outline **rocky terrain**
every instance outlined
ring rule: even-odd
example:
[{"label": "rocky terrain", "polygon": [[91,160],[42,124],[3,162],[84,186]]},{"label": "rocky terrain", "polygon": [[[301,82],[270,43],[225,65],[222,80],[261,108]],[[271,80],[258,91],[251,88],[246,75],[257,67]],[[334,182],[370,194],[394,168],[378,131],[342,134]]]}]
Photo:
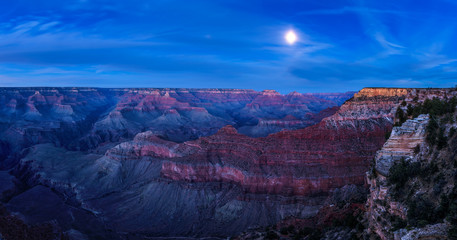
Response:
[{"label": "rocky terrain", "polygon": [[[371,190],[368,207],[371,236],[384,234],[389,240],[389,230],[380,230],[384,223],[376,223],[383,210],[372,197],[383,195],[382,179],[399,160],[417,154],[416,146],[422,144],[426,135],[422,130],[428,119],[415,107],[434,97],[444,98],[453,96],[453,89],[422,89],[364,88],[347,101],[353,94],[301,94],[296,92],[284,95],[268,90],[261,92],[249,90],[199,89],[67,89],[44,88],[40,89],[2,89],[0,116],[0,157],[3,170],[0,174],[1,198],[9,212],[29,224],[52,222],[71,239],[142,239],[146,237],[232,237],[246,230],[299,222],[301,227],[314,229],[329,225],[336,220],[352,224],[320,234],[330,240],[338,235],[351,236],[355,234],[349,227],[354,227],[355,218],[344,219],[363,210],[364,191],[367,187],[366,173],[370,168],[371,159],[376,158],[376,177],[370,177]],[[283,237],[306,236],[316,232],[288,229]],[[395,129],[388,138],[394,124],[403,126]],[[280,234],[280,226],[274,234]]]},{"label": "rocky terrain", "polygon": [[[456,89],[401,89],[396,91],[403,94],[402,102],[396,106],[393,131],[387,135],[388,139],[383,146],[376,154],[367,175],[367,181],[370,187],[364,208],[359,204],[364,197],[354,198],[356,196],[364,196],[362,191],[348,191],[348,186],[340,189],[332,194],[333,201],[327,201],[326,207],[321,208],[317,215],[304,221],[299,219],[285,220],[271,226],[249,230],[240,235],[235,239],[402,239],[457,239],[457,201],[455,149],[456,121],[455,111],[457,106]],[[386,89],[374,89],[365,95],[373,97],[382,92],[385,96],[391,92]],[[310,228],[310,221],[315,225]],[[347,196],[342,198],[336,196]]]},{"label": "rocky terrain", "polygon": [[[2,88],[0,96],[0,165],[1,199],[11,213],[31,225],[51,222],[62,228],[69,236],[116,239],[125,236],[141,238],[144,234],[155,235],[187,236],[230,235],[253,224],[259,217],[269,222],[277,221],[290,212],[298,213],[303,217],[314,214],[317,208],[316,199],[302,196],[299,201],[307,204],[295,204],[297,200],[249,201],[244,199],[265,199],[271,196],[249,195],[235,184],[209,181],[190,185],[168,180],[162,176],[161,171],[163,158],[179,156],[170,151],[177,143],[213,134],[229,124],[250,136],[264,136],[285,129],[302,128],[316,123],[335,112],[341,103],[351,97],[353,93],[319,95],[294,93],[282,95],[274,91],[263,91],[220,89],[107,89],[85,88]],[[239,217],[242,209],[250,209],[251,217],[227,230],[220,227]],[[218,209],[221,222],[214,222],[214,227],[208,228],[206,224],[214,219],[214,209]],[[182,229],[176,229],[177,223],[172,218],[183,218]],[[142,206],[133,200],[139,198],[147,197]],[[131,152],[126,153],[125,149],[131,147],[131,143],[137,144]],[[273,214],[268,213],[270,208],[275,209]],[[176,204],[170,204],[172,198]],[[151,211],[142,211],[143,207]],[[153,141],[157,146],[150,146]],[[124,210],[118,206],[126,206]]]},{"label": "rocky terrain", "polygon": [[457,105],[457,100],[455,92],[451,90],[438,92],[434,90],[429,98],[418,96],[407,98],[404,104],[397,111],[397,118],[403,118],[393,129],[390,137],[381,150],[377,152],[372,169],[368,174],[368,181],[370,185],[370,194],[367,201],[367,210],[365,217],[367,228],[364,232],[372,239],[457,239],[455,225],[457,218],[457,191],[455,183],[457,171],[455,160],[455,131],[455,109]]},{"label": "rocky terrain", "polygon": [[[85,88],[0,88],[0,135],[0,157],[5,158],[9,151],[17,152],[14,146],[20,148],[38,143],[48,142],[78,150],[87,150],[105,142],[115,142],[133,138],[137,133],[149,130],[160,137],[174,141],[185,141],[212,134],[225,125],[231,124],[246,134],[254,136],[263,136],[285,129],[302,128],[317,123],[323,118],[332,114],[327,108],[339,106],[342,102],[351,97],[354,93],[328,94],[331,98],[319,95],[294,93],[282,95],[274,91],[257,92],[252,90],[222,89],[107,89]],[[258,123],[269,122],[268,127]]]},{"label": "rocky terrain", "polygon": [[[413,120],[408,120],[402,125],[393,129],[391,136],[380,151],[376,155],[373,174],[369,176],[369,182],[371,187],[370,196],[368,199],[369,211],[368,210],[370,227],[383,239],[390,239],[394,238],[394,234],[388,234],[389,230],[394,227],[386,225],[386,221],[381,220],[386,215],[396,217],[402,220],[406,218],[406,207],[401,203],[394,201],[390,201],[386,205],[386,200],[389,190],[386,176],[388,176],[390,168],[396,163],[406,159],[411,160],[418,152],[413,151],[417,148],[425,148],[425,132],[429,119],[429,115],[421,115]],[[390,217],[386,220],[390,222]],[[375,179],[373,175],[377,176]]]},{"label": "rocky terrain", "polygon": [[365,94],[371,94],[369,89],[364,89],[351,100],[342,106],[338,112],[331,116],[323,119],[320,123],[301,130],[291,131],[285,131],[262,138],[253,139],[240,134],[232,127],[225,127],[214,135],[178,145],[176,149],[186,148],[186,153],[166,159],[162,167],[162,176],[176,180],[204,182],[212,181],[235,182],[242,186],[246,192],[291,195],[308,195],[327,193],[334,189],[342,187],[348,184],[364,184],[364,173],[369,165],[369,160],[385,141],[385,135],[390,129],[393,123],[394,106],[400,102],[402,98],[400,94],[394,93],[385,97],[381,95],[377,95],[375,100]]}]

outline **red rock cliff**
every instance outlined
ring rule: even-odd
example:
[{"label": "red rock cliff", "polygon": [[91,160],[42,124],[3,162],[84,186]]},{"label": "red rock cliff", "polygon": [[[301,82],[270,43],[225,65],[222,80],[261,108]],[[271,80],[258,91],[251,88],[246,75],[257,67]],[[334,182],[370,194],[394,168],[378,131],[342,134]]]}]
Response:
[{"label": "red rock cliff", "polygon": [[225,126],[214,135],[183,143],[173,149],[185,149],[177,156],[164,157],[161,173],[163,177],[179,181],[207,182],[216,181],[230,182],[238,184],[248,192],[293,195],[304,195],[325,193],[348,184],[356,184],[361,185],[365,183],[364,177],[370,161],[385,142],[385,135],[392,127],[395,109],[408,94],[411,89],[377,89],[367,88],[362,90],[342,106],[339,111],[315,125],[299,130],[284,131],[261,138],[251,138],[238,133],[232,126]]}]

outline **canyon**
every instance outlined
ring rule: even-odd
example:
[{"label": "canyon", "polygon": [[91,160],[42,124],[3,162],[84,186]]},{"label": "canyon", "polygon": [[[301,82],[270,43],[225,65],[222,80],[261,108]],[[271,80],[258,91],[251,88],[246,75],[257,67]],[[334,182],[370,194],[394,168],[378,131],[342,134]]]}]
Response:
[{"label": "canyon", "polygon": [[[404,136],[403,133],[417,128],[414,121],[408,120],[401,129],[397,128],[388,136],[397,120],[396,113],[399,108],[407,109],[405,103],[414,104],[435,97],[443,98],[455,96],[453,89],[365,88],[356,93],[303,94],[295,92],[283,95],[272,90],[258,91],[235,89],[107,89],[85,88],[1,88],[0,93],[0,181],[2,185],[0,196],[6,208],[29,224],[55,221],[72,239],[141,239],[145,237],[230,237],[252,228],[268,226],[289,219],[312,219],[318,216],[331,215],[331,200],[357,189],[367,189],[370,182],[372,189],[380,189],[377,183],[365,178],[374,158],[378,172],[384,174],[397,158],[389,158],[392,152],[398,153],[398,159],[411,153],[411,149],[421,142],[425,135]],[[377,208],[373,198],[382,195],[380,190],[371,193],[370,213],[376,214]],[[373,231],[382,236],[377,224],[372,221]],[[317,226],[312,220],[309,226]],[[424,116],[417,121],[426,121]]]}]

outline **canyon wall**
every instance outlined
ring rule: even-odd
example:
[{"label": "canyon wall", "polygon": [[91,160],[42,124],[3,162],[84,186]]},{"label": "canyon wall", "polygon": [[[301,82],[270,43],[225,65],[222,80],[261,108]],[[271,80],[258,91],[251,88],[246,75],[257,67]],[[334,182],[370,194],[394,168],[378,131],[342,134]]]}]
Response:
[{"label": "canyon wall", "polygon": [[[377,152],[383,145],[394,124],[397,108],[404,102],[422,101],[427,97],[449,95],[449,90],[421,89],[365,88],[346,101],[350,94],[307,94],[291,93],[283,96],[274,91],[203,89],[95,89],[83,94],[77,89],[58,89],[58,93],[46,93],[31,89],[14,91],[6,88],[2,101],[16,109],[14,115],[6,108],[1,111],[2,121],[9,123],[2,126],[0,152],[9,159],[10,170],[23,185],[20,191],[7,197],[6,207],[18,213],[27,208],[27,199],[36,199],[41,208],[36,211],[24,211],[24,218],[33,223],[58,219],[64,230],[81,233],[90,237],[117,239],[165,236],[170,237],[230,237],[250,228],[271,225],[288,218],[310,219],[329,207],[327,199],[347,185],[366,186],[365,174]],[[33,95],[65,96],[65,91],[76,92],[72,105],[63,97],[59,104],[71,107],[55,107],[54,102]],[[48,129],[57,124],[68,124],[76,133],[61,136]],[[19,144],[17,149],[10,148],[16,139],[32,139]],[[65,118],[58,115],[61,111],[66,113]],[[76,111],[86,115],[78,118]],[[35,129],[33,134],[23,134],[31,130]],[[19,130],[14,134],[9,133],[15,128]],[[20,120],[11,121],[13,115]],[[14,105],[14,99],[22,104]],[[60,207],[52,211],[52,205]],[[63,131],[61,126],[54,131]],[[13,181],[6,176],[4,181]],[[334,107],[343,102],[341,107]]]},{"label": "canyon wall", "polygon": [[232,127],[225,127],[214,135],[193,141],[183,143],[180,147],[193,146],[193,150],[183,156],[166,158],[163,163],[161,174],[166,178],[175,180],[205,182],[212,181],[232,182],[241,185],[246,192],[259,193],[294,195],[307,195],[328,193],[334,189],[350,184],[363,185],[365,173],[376,151],[381,147],[385,140],[385,136],[392,126],[394,114],[396,107],[405,97],[406,89],[363,89],[347,102],[333,115],[324,119],[318,124],[299,130],[276,133],[263,138],[251,138],[240,134]]},{"label": "canyon wall", "polygon": [[[299,130],[288,130],[262,137],[255,138],[242,134],[233,126],[225,126],[212,135],[180,143],[158,137],[152,129],[138,134],[132,139],[115,145],[105,144],[87,153],[69,152],[48,144],[34,146],[21,161],[17,169],[17,175],[27,176],[26,180],[29,185],[40,184],[56,189],[74,204],[93,214],[73,220],[73,225],[80,226],[79,222],[103,216],[105,226],[115,232],[123,232],[129,237],[139,234],[143,236],[232,236],[252,227],[272,225],[286,218],[309,219],[317,215],[334,192],[347,185],[365,186],[364,177],[371,159],[384,142],[386,133],[391,129],[396,108],[405,97],[400,90],[389,90],[385,93],[372,94],[371,89],[362,89],[358,95],[345,103],[332,115],[325,118],[319,123]],[[276,100],[268,105],[274,106],[275,101],[279,101],[277,92],[263,92],[261,98],[265,101],[265,96],[273,96]],[[8,206],[19,210],[22,205],[13,197]],[[71,208],[61,212],[61,219],[73,214]],[[137,106],[136,99],[134,104],[117,104],[112,113],[120,106]],[[79,227],[79,231],[86,232],[85,228]],[[150,108],[143,105],[143,112]],[[101,117],[102,121],[110,117]]]},{"label": "canyon wall", "polygon": [[332,114],[331,107],[338,107],[341,102],[351,97],[353,93],[331,94],[331,100],[308,94],[292,93],[285,96],[273,91],[256,92],[252,90],[232,89],[116,89],[82,88],[0,88],[0,168],[11,168],[17,161],[19,152],[24,148],[41,143],[51,143],[74,150],[83,150],[94,149],[104,144],[115,143],[130,140],[138,133],[149,130],[161,138],[179,142],[213,134],[222,127],[229,124],[233,125],[243,133],[252,136],[263,136],[286,129],[302,128],[317,123],[323,118]]},{"label": "canyon wall", "polygon": [[[455,219],[456,212],[451,211],[455,202],[457,188],[455,184],[456,169],[455,158],[455,110],[457,91],[453,89],[408,89],[404,103],[399,106],[405,114],[406,121],[398,126],[394,127],[388,140],[376,154],[371,170],[367,172],[367,180],[370,186],[370,193],[366,205],[367,209],[365,214],[366,228],[365,233],[373,239],[378,236],[381,240],[394,239],[453,239],[457,236],[449,232],[451,218]],[[422,114],[416,117],[412,116],[417,112]]]},{"label": "canyon wall", "polygon": [[392,199],[389,195],[389,189],[386,177],[394,163],[404,159],[413,160],[417,161],[418,153],[413,152],[417,146],[424,148],[427,146],[425,142],[425,130],[429,120],[429,115],[422,115],[415,119],[408,120],[401,126],[394,128],[390,137],[381,150],[377,152],[375,160],[374,170],[374,174],[370,173],[368,179],[370,186],[370,195],[367,202],[368,208],[367,212],[370,231],[373,231],[384,240],[394,238],[393,228],[392,224],[389,224],[391,215],[402,219],[406,219],[407,211],[405,205]]},{"label": "canyon wall", "polygon": [[[2,191],[1,196],[8,209],[22,216],[28,225],[54,220],[68,233],[95,238],[119,239],[138,236],[230,236],[255,224],[268,225],[292,215],[304,218],[314,215],[320,206],[321,197],[295,196],[286,199],[267,195],[258,195],[248,192],[237,183],[208,179],[198,182],[177,181],[167,177],[162,169],[170,158],[188,157],[200,147],[187,141],[225,131],[223,127],[229,124],[244,134],[237,134],[244,139],[255,139],[244,135],[257,137],[287,129],[303,128],[317,123],[322,119],[334,113],[342,102],[351,97],[353,93],[321,95],[293,93],[285,95],[269,90],[258,92],[251,90],[225,89],[108,89],[86,88],[0,88],[0,158]],[[172,219],[183,219],[179,223]]]}]

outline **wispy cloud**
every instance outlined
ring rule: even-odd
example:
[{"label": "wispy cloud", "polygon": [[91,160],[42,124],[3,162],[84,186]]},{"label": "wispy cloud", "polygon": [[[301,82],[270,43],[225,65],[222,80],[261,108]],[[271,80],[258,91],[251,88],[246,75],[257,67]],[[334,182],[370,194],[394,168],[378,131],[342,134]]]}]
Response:
[{"label": "wispy cloud", "polygon": [[418,56],[418,60],[419,58],[421,60],[419,64],[417,65],[418,69],[430,69],[438,67],[442,67],[457,62],[457,59],[453,58],[448,58],[447,56],[438,54],[434,54],[426,53],[426,54]]},{"label": "wispy cloud", "polygon": [[57,21],[53,21],[51,22],[50,22],[42,24],[41,25],[39,28],[40,31],[44,31],[48,30],[52,27],[54,27],[60,24],[61,23]]},{"label": "wispy cloud", "polygon": [[[128,2],[117,0],[108,1],[46,0],[36,4],[25,6],[19,1],[10,1],[3,6],[7,11],[0,13],[0,76],[0,85],[41,85],[149,86],[168,86],[231,87],[291,89],[317,89],[323,85],[333,87],[327,91],[354,90],[367,86],[429,86],[451,84],[457,77],[457,48],[454,43],[456,38],[457,5],[440,1],[426,2],[419,5],[408,2],[338,1],[327,7],[316,1],[262,1],[261,5],[256,1],[212,1],[208,0],[182,1],[175,0],[161,1],[132,0]],[[292,28],[299,34],[299,42],[292,46],[284,43],[283,34]]]},{"label": "wispy cloud", "polygon": [[391,42],[387,40],[383,34],[379,32],[378,32],[374,34],[374,36],[375,40],[386,50],[385,55],[400,54],[402,53],[402,49],[406,48],[405,47]]},{"label": "wispy cloud", "polygon": [[335,8],[319,9],[303,11],[299,12],[298,15],[336,15],[348,13],[366,13],[385,14],[391,14],[402,15],[407,14],[407,12],[401,11],[392,10],[380,9],[364,7],[348,6],[344,6],[346,7],[339,8]]}]

